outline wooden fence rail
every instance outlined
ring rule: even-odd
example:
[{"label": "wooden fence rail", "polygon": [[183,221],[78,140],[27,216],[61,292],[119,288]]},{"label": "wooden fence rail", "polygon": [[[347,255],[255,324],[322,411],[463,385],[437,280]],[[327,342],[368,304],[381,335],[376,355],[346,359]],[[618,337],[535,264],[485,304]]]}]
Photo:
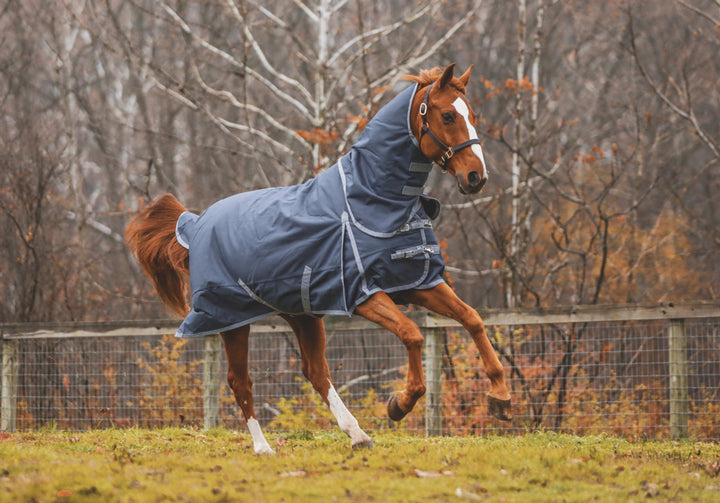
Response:
[{"label": "wooden fence rail", "polygon": [[[668,324],[669,397],[671,434],[672,438],[682,438],[688,435],[688,371],[685,320],[702,318],[720,318],[720,304],[665,304],[653,306],[575,306],[540,309],[480,310],[487,327],[514,327],[532,325],[567,325],[602,322],[649,321],[667,320]],[[18,340],[42,339],[157,336],[174,333],[178,325],[177,320],[59,323],[24,323],[0,324],[2,351],[1,422],[0,431],[12,431],[16,430],[17,412],[19,359]],[[425,427],[428,435],[440,435],[443,426],[442,407],[442,348],[445,329],[459,327],[454,321],[427,312],[414,311],[407,313],[425,334],[425,364],[427,383]],[[218,375],[223,354],[220,336],[210,336],[205,339],[203,385],[203,403],[204,425],[209,428],[217,426],[220,403],[220,386],[224,378]],[[365,330],[378,327],[361,318],[335,317],[329,316],[325,318],[327,332]],[[271,318],[252,325],[252,333],[288,332],[288,326],[279,318]]]}]

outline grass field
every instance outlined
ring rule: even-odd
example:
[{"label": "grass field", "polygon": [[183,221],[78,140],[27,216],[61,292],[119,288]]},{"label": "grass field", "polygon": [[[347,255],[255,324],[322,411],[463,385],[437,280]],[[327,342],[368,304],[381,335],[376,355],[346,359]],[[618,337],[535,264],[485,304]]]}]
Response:
[{"label": "grass field", "polygon": [[255,456],[248,434],[224,430],[200,431],[186,429],[140,430],[136,429],[95,431],[82,433],[47,431],[0,435],[0,502],[104,501],[141,502],[185,501],[196,502],[246,501],[256,503],[278,501],[296,502],[311,501],[496,501],[614,501],[720,501],[720,445],[688,442],[632,442],[610,437],[579,437],[546,433],[530,433],[520,437],[460,438],[426,438],[385,433],[374,436],[374,450],[351,451],[348,439],[341,434],[319,432],[268,436],[277,454],[272,457]]}]

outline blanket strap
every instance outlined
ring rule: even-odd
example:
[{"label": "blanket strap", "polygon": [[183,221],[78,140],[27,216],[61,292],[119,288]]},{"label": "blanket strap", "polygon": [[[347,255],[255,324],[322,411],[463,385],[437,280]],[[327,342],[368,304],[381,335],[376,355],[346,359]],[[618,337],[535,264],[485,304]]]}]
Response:
[{"label": "blanket strap", "polygon": [[425,255],[428,254],[440,254],[440,249],[439,245],[420,245],[413,247],[396,251],[391,254],[391,260],[409,259],[421,254]]},{"label": "blanket strap", "polygon": [[424,191],[424,187],[422,186],[414,186],[406,185],[402,187],[402,192],[401,190],[402,195],[407,196],[411,196],[413,197],[422,195]]},{"label": "blanket strap", "polygon": [[310,298],[310,289],[312,272],[312,268],[306,265],[303,272],[301,283],[301,299],[304,313],[312,313]]},{"label": "blanket strap", "polygon": [[423,219],[419,220],[415,220],[404,225],[399,229],[398,229],[397,233],[404,233],[409,232],[420,229],[432,227],[432,222],[428,219]]}]

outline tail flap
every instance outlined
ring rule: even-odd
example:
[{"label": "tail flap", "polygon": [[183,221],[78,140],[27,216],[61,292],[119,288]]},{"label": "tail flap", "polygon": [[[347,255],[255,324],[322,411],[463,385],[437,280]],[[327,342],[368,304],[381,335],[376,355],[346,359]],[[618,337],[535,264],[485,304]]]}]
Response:
[{"label": "tail flap", "polygon": [[180,245],[189,250],[189,244],[193,235],[195,234],[194,228],[199,216],[193,213],[185,211],[181,214],[176,223],[175,235],[177,240]]}]

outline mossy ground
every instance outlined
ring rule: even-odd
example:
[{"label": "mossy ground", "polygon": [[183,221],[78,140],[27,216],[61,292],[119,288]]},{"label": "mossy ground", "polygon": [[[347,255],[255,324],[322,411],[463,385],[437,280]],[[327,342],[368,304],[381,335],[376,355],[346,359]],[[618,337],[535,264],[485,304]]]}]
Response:
[{"label": "mossy ground", "polygon": [[374,436],[375,449],[351,451],[348,439],[339,433],[297,433],[268,436],[277,454],[271,457],[254,455],[249,435],[227,430],[198,431],[190,429],[140,430],[142,429],[91,431],[82,433],[53,431],[0,434],[0,502],[106,501],[133,502],[187,501],[192,502],[249,501],[255,503],[278,501],[296,502],[311,501],[507,501],[642,501],[648,498],[658,501],[720,501],[720,445],[689,442],[631,442],[606,436],[584,437],[533,432],[519,437],[457,437],[426,438],[385,433]]}]

